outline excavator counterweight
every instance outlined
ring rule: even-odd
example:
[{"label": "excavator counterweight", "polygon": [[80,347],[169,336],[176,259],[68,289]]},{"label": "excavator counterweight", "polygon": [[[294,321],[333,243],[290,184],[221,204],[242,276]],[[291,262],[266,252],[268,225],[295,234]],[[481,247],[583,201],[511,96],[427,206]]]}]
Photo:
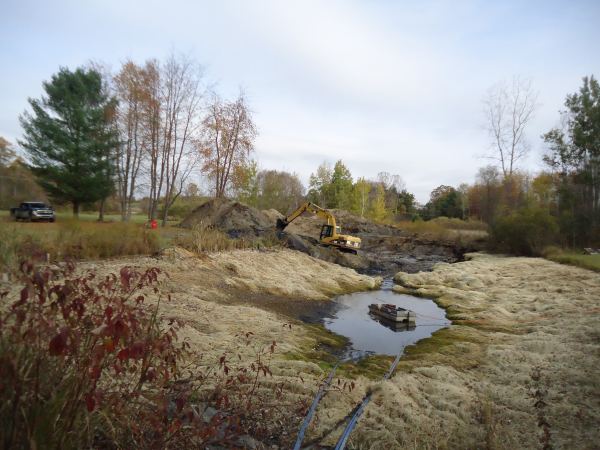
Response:
[{"label": "excavator counterweight", "polygon": [[278,219],[276,226],[277,230],[282,231],[295,219],[305,212],[308,212],[319,216],[328,222],[323,225],[320,236],[320,240],[322,244],[327,246],[332,245],[341,251],[356,254],[361,244],[361,239],[353,236],[346,235],[342,235],[340,227],[336,225],[335,218],[330,213],[311,202],[306,202],[290,215],[282,219]]}]

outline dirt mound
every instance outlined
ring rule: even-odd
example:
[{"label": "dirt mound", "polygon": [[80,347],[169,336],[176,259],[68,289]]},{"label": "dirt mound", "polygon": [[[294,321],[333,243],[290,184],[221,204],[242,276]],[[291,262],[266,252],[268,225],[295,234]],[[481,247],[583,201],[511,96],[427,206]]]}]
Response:
[{"label": "dirt mound", "polygon": [[267,210],[262,210],[263,213],[267,216],[268,216],[271,221],[275,224],[277,220],[277,219],[284,218],[285,216],[275,209],[271,209]]},{"label": "dirt mound", "polygon": [[262,232],[273,227],[273,223],[268,216],[259,210],[239,202],[223,198],[219,198],[204,203],[193,210],[191,214],[180,223],[179,227],[192,229],[193,228],[205,228],[210,227],[231,233],[238,234],[253,233]]},{"label": "dirt mound", "polygon": [[[347,211],[338,209],[326,210],[334,216],[337,225],[341,227],[342,233],[353,234],[355,235],[361,233],[366,234],[389,235],[397,234],[398,230],[386,225],[376,223],[365,218],[357,216]],[[307,236],[318,239],[322,228],[325,222],[322,218],[306,211],[304,214],[294,220],[291,224],[286,227],[286,231],[290,233]],[[278,218],[284,217],[277,210],[272,209],[267,211],[263,211],[271,220],[274,224]]]}]

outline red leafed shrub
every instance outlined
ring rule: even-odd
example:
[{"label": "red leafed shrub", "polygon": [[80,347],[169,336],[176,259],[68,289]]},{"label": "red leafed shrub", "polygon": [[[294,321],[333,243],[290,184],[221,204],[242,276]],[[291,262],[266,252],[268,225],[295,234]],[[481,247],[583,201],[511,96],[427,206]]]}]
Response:
[{"label": "red leafed shrub", "polygon": [[[295,427],[307,405],[305,399],[282,402],[285,381],[273,382],[267,363],[276,344],[255,348],[255,357],[251,362],[229,361],[232,351],[216,362],[202,361],[184,340],[178,341],[177,334],[182,324],[176,320],[158,316],[160,303],[165,297],[161,290],[162,279],[169,276],[156,268],[143,270],[124,266],[119,273],[101,277],[92,272],[77,275],[73,263],[44,265],[36,254],[20,267],[21,291],[0,293],[0,448],[66,449],[71,448],[204,448],[207,444],[218,443],[230,447],[237,437],[250,433],[256,437],[271,440],[276,438],[276,428]],[[157,296],[158,304],[152,307],[147,305],[147,295]],[[252,332],[240,337],[248,346]]]}]

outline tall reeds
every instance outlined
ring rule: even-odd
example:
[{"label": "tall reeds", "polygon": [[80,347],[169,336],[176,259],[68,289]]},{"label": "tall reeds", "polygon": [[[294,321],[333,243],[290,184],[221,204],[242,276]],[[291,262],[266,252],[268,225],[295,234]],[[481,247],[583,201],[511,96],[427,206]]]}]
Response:
[{"label": "tall reeds", "polygon": [[51,260],[62,260],[66,258],[83,259],[97,259],[128,255],[152,254],[160,248],[160,237],[159,230],[151,230],[142,228],[139,224],[125,223],[103,223],[85,222],[74,220],[69,220],[53,223],[16,223],[0,222],[0,266],[14,266],[32,254],[33,248]]}]

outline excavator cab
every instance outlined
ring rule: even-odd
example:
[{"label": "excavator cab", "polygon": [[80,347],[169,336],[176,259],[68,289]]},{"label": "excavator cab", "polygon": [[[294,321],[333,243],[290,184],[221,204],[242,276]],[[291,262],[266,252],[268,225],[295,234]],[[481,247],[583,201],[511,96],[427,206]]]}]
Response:
[{"label": "excavator cab", "polygon": [[320,236],[320,240],[322,240],[325,238],[334,236],[333,235],[333,231],[334,227],[331,225],[323,225]]}]

